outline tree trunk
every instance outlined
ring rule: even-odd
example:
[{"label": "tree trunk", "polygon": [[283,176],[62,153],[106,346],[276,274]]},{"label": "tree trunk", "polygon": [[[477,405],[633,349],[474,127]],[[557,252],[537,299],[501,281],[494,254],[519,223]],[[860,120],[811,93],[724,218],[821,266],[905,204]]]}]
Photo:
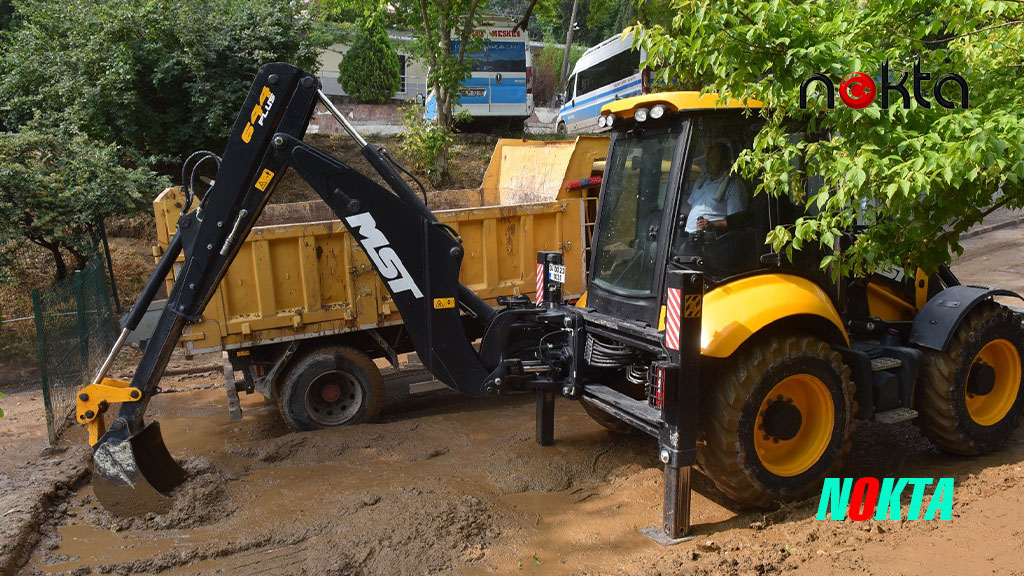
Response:
[{"label": "tree trunk", "polygon": [[569,62],[571,55],[571,47],[576,19],[579,0],[574,0],[567,32],[566,43],[564,49],[562,67],[559,82],[556,89],[564,89],[569,69]]},{"label": "tree trunk", "polygon": [[29,240],[34,243],[49,251],[53,257],[55,269],[54,276],[54,285],[68,276],[68,267],[64,260],[60,250],[60,244],[56,242],[50,242],[44,239],[30,237]]}]

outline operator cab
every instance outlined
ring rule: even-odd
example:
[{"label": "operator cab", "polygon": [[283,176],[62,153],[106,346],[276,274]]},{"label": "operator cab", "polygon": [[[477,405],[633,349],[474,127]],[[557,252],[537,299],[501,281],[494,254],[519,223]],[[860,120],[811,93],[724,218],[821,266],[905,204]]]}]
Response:
[{"label": "operator cab", "polygon": [[769,266],[761,261],[771,250],[763,241],[771,226],[778,222],[779,205],[753,193],[759,182],[747,180],[731,170],[740,152],[749,148],[765,122],[750,111],[761,103],[717,102],[717,96],[688,91],[637,96],[606,105],[601,123],[612,128],[610,149],[605,173],[593,249],[588,304],[618,318],[632,320],[648,326],[658,326],[666,272],[670,268],[701,269],[710,285]]}]

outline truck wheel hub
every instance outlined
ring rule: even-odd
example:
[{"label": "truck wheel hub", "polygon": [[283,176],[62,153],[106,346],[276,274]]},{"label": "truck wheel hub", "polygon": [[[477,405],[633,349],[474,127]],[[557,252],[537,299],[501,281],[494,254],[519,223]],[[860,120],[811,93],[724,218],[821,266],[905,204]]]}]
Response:
[{"label": "truck wheel hub", "polygon": [[341,388],[335,384],[326,384],[321,390],[321,396],[324,401],[330,403],[336,402],[341,396]]},{"label": "truck wheel hub", "polygon": [[765,434],[782,441],[787,441],[793,439],[799,431],[802,423],[802,416],[800,410],[792,404],[792,399],[780,397],[771,403],[765,410],[762,421]]},{"label": "truck wheel hub", "polygon": [[991,393],[995,386],[996,373],[993,367],[982,361],[972,364],[968,381],[967,389],[970,394],[983,396]]}]

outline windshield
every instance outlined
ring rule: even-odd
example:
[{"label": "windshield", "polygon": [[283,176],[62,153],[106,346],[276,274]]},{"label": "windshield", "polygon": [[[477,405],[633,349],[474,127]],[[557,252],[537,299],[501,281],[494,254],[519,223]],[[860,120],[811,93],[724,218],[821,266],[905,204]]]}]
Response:
[{"label": "windshield", "polygon": [[[465,54],[466,59],[470,62],[473,72],[526,72],[526,43],[521,41],[515,42],[491,41],[484,41],[479,50]],[[452,54],[458,54],[460,41],[451,41]]]},{"label": "windshield", "polygon": [[616,139],[611,151],[606,184],[599,215],[600,231],[596,246],[594,282],[603,287],[626,295],[646,295],[652,292],[662,217],[669,185],[672,162],[679,133],[678,129],[664,129],[626,134]]}]

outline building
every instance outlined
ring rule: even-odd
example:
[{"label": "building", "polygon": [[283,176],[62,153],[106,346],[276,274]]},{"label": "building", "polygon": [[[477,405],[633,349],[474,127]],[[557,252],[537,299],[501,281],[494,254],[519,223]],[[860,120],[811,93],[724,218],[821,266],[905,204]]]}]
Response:
[{"label": "building", "polygon": [[[425,98],[428,92],[426,66],[409,55],[403,48],[413,39],[409,32],[389,30],[388,37],[398,53],[401,80],[399,90],[394,96],[394,100],[415,100],[419,94]],[[319,77],[325,93],[330,96],[341,97],[347,96],[340,84],[338,67],[349,46],[343,43],[338,43],[331,46],[322,52],[319,59],[320,68]]]}]

